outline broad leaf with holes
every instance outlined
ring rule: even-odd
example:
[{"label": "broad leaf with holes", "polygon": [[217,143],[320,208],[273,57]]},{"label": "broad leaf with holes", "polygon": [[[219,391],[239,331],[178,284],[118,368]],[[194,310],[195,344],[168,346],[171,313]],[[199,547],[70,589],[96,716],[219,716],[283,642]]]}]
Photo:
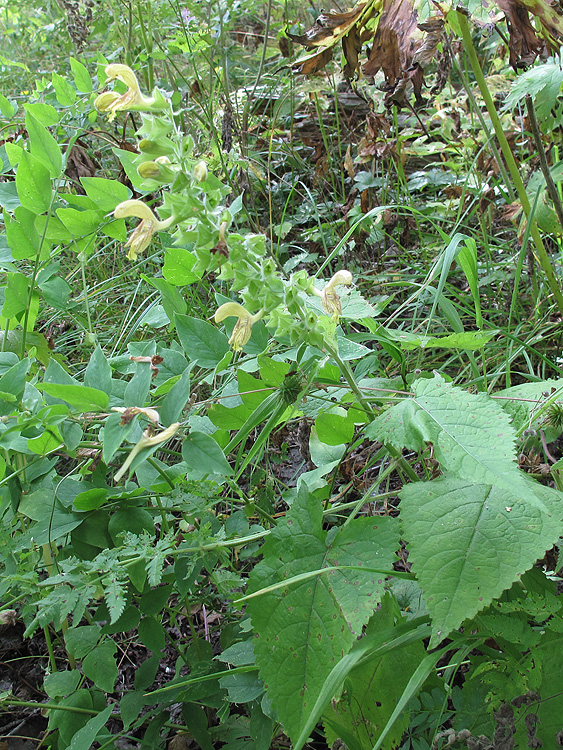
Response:
[{"label": "broad leaf with holes", "polygon": [[[327,533],[322,527],[322,510],[319,500],[302,490],[287,514],[264,544],[262,561],[250,575],[250,593],[278,584],[288,583],[250,600],[248,608],[257,637],[255,644],[256,663],[272,704],[290,737],[295,739],[308,718],[324,682],[334,665],[349,650],[376,607],[384,591],[385,571],[391,572],[398,543],[398,532],[395,520],[389,517],[355,519]],[[288,581],[296,576],[301,576],[300,581]],[[339,568],[322,573],[323,568]]]}]

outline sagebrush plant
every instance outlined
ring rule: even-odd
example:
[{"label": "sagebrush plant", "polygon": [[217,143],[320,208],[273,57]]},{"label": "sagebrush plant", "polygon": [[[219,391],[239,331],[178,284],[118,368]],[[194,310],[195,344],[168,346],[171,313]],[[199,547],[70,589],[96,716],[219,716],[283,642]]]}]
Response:
[{"label": "sagebrush plant", "polygon": [[[157,87],[145,94],[131,67],[114,63],[105,67],[105,82],[120,86],[89,97],[111,120],[131,111],[138,112],[137,151],[117,151],[139,199],[117,179],[84,177],[81,196],[66,189],[65,155],[50,129],[65,117],[42,107],[26,107],[26,136],[5,146],[14,175],[5,212],[6,240],[12,254],[2,310],[3,350],[0,354],[0,445],[2,449],[3,609],[23,618],[28,636],[42,628],[50,657],[45,679],[51,748],[112,747],[120,737],[138,737],[142,748],[163,747],[171,733],[186,733],[206,750],[219,743],[266,750],[283,730],[300,749],[320,722],[328,744],[341,740],[350,750],[397,746],[403,736],[408,748],[418,725],[428,747],[493,734],[503,720],[521,747],[532,741],[555,748],[563,714],[557,677],[563,664],[561,606],[549,568],[533,565],[563,537],[563,496],[517,466],[525,441],[557,420],[562,380],[532,382],[490,395],[452,384],[447,374],[410,366],[404,352],[432,347],[464,351],[475,379],[483,381],[474,352],[485,349],[495,330],[467,330],[443,293],[454,259],[458,262],[470,288],[478,329],[486,327],[480,306],[476,242],[466,234],[442,235],[445,248],[421,287],[431,293],[430,322],[441,305],[452,331],[416,333],[377,322],[378,310],[354,288],[351,270],[331,266],[341,251],[336,246],[316,274],[282,269],[266,236],[248,229],[242,194],[234,196],[181,127],[181,107]],[[162,272],[145,278],[160,296],[163,332],[129,341],[127,355],[111,356],[95,345],[84,371],[72,376],[35,331],[40,295],[62,310],[71,293],[54,267],[68,245],[84,272],[101,233],[121,241],[128,261],[142,265],[153,250],[163,249]],[[266,449],[282,426],[302,416],[312,424],[307,471],[272,500],[263,471]],[[360,492],[334,491],[331,476],[366,440],[375,447],[374,474]],[[117,686],[117,652],[131,632],[146,654],[130,689]],[[74,105],[77,88],[87,94],[94,88],[85,67],[74,61],[76,88],[59,76],[52,81],[60,105]],[[182,291],[206,278],[212,307],[201,316],[188,309]],[[207,611],[222,618],[221,632],[208,630]],[[86,344],[96,345],[96,322],[88,319]],[[400,372],[389,378],[380,359],[392,359]],[[382,206],[359,218],[358,224],[382,214]],[[89,318],[87,285],[84,281],[84,317]],[[126,237],[125,219],[139,219]],[[6,706],[23,703],[7,694]],[[385,504],[398,494],[398,508]]]}]

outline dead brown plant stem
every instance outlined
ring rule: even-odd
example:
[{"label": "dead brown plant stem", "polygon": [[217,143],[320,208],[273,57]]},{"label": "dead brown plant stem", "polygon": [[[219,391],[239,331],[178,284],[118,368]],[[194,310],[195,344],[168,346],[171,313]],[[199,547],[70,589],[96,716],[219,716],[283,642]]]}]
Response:
[{"label": "dead brown plant stem", "polygon": [[553,203],[559,222],[563,229],[563,206],[556,186],[550,171],[544,147],[541,139],[541,135],[532,98],[528,93],[525,98],[525,100],[531,132],[533,136],[535,145],[540,161],[540,166],[546,182],[547,191]]}]

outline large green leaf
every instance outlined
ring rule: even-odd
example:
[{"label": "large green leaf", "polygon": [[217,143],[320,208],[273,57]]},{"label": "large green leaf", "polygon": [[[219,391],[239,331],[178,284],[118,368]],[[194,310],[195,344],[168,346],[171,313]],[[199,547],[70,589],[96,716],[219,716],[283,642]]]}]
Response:
[{"label": "large green leaf", "polygon": [[185,315],[176,315],[175,319],[178,335],[186,356],[201,367],[213,368],[217,366],[229,349],[227,337],[220,331],[205,320]]},{"label": "large green leaf", "polygon": [[[391,518],[367,518],[355,519],[341,528],[328,533],[322,529],[322,509],[318,499],[301,491],[284,520],[279,523],[263,546],[264,559],[250,575],[250,592],[256,592],[277,583],[281,586],[249,600],[248,608],[257,637],[255,644],[256,661],[272,704],[290,737],[295,740],[304,725],[332,668],[349,649],[378,604],[384,590],[384,574],[378,575],[374,570],[392,570],[398,539],[395,521]],[[311,572],[309,577],[284,585],[285,580]],[[322,568],[342,568],[322,573]]]},{"label": "large green leaf", "polygon": [[[552,546],[563,532],[560,493],[522,477],[523,488],[517,484],[512,492],[508,487],[472,483],[461,478],[451,476],[437,481],[409,484],[400,493],[404,534],[409,543],[409,559],[423,589],[433,624],[433,642],[437,643],[465,620],[472,617],[508,588]],[[553,515],[542,511],[541,506],[550,509]]]},{"label": "large green leaf", "polygon": [[[515,433],[510,423],[510,418],[494,400],[484,394],[470,394],[448,383],[437,374],[432,380],[419,379],[414,385],[415,397],[412,404],[405,404],[392,408],[372,423],[366,433],[369,437],[401,447],[419,448],[430,441],[434,446],[435,455],[445,473],[450,472],[473,483],[490,483],[501,484],[511,489],[522,479],[516,468],[514,449]],[[411,416],[405,420],[405,412]]]},{"label": "large green leaf", "polygon": [[182,446],[182,457],[189,467],[200,475],[214,474],[223,475],[230,475],[234,472],[226,459],[224,454],[221,448],[215,440],[210,436],[198,431],[192,431],[185,439]]},{"label": "large green leaf", "polygon": [[29,112],[27,112],[25,121],[29,137],[31,154],[41,162],[46,167],[50,174],[51,178],[55,178],[59,176],[62,169],[62,157],[60,147],[55,139],[47,129]]},{"label": "large green leaf", "polygon": [[104,392],[95,388],[79,385],[69,384],[45,383],[39,383],[34,387],[56,398],[66,402],[74,409],[82,412],[93,411],[104,411],[108,408],[109,400],[109,396]]},{"label": "large green leaf", "polygon": [[17,260],[34,258],[40,250],[41,244],[40,236],[34,224],[36,217],[35,213],[22,206],[18,206],[15,211],[15,218],[12,220],[7,212],[4,216],[8,245],[12,253],[13,258]]},{"label": "large green leaf", "polygon": [[22,205],[30,211],[39,214],[44,213],[49,208],[51,201],[52,193],[50,176],[49,172],[42,162],[29,153],[22,151],[21,157],[16,174],[16,184],[19,198]]},{"label": "large green leaf", "polygon": [[[349,749],[371,750],[394,710],[416,668],[427,654],[420,640],[396,648],[391,658],[385,655],[365,661],[350,672],[345,684],[345,690],[338,702],[334,701],[329,705],[324,715],[327,741],[330,746],[338,739],[344,740]],[[382,603],[382,608],[373,615],[366,629],[366,636],[374,636],[388,628],[392,628],[396,619],[400,619],[400,612],[395,600],[386,594]],[[389,733],[383,746],[387,750],[398,745],[404,730],[408,725],[408,713],[404,712]]]},{"label": "large green leaf", "polygon": [[550,379],[541,381],[520,384],[495,393],[495,398],[503,408],[512,416],[513,424],[518,430],[529,424],[531,412],[537,410],[539,406],[547,400],[556,397],[557,401],[563,401],[563,379]]},{"label": "large green leaf", "polygon": [[533,482],[517,468],[515,460],[514,431],[509,416],[497,401],[483,394],[469,394],[437,377],[431,380],[419,380],[414,385],[415,397],[392,408],[369,426],[369,436],[396,446],[419,449],[429,442],[446,476],[442,480],[410,484],[401,491],[401,516],[415,574],[422,586],[433,622],[433,643],[437,642],[500,595],[552,545],[563,531],[560,493]]}]

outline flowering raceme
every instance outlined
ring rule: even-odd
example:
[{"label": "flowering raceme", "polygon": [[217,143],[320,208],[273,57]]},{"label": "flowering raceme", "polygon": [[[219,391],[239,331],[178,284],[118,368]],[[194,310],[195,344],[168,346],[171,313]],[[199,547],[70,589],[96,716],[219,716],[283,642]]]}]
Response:
[{"label": "flowering raceme", "polygon": [[263,317],[264,311],[260,311],[254,315],[250,314],[242,305],[232,302],[221,305],[217,310],[214,317],[216,322],[220,322],[229,317],[236,317],[238,318],[229,340],[229,344],[234,351],[240,351],[250,338],[253,324]]},{"label": "flowering raceme", "polygon": [[118,111],[128,111],[132,110],[149,111],[161,110],[168,105],[160,90],[155,89],[152,97],[147,97],[142,94],[135,74],[129,66],[121,64],[111,64],[105,67],[105,71],[108,81],[118,79],[128,87],[126,92],[122,94],[112,91],[103,92],[96,99],[94,105],[98,111],[108,113],[108,120],[113,120]]},{"label": "flowering raceme", "polygon": [[135,216],[141,219],[140,224],[135,228],[125,246],[129,248],[127,255],[128,260],[136,261],[138,255],[144,251],[149,245],[155,232],[163,230],[167,228],[176,220],[173,216],[163,221],[158,220],[150,207],[141,201],[132,199],[121,203],[114,209],[114,216],[117,218],[123,218]]}]

